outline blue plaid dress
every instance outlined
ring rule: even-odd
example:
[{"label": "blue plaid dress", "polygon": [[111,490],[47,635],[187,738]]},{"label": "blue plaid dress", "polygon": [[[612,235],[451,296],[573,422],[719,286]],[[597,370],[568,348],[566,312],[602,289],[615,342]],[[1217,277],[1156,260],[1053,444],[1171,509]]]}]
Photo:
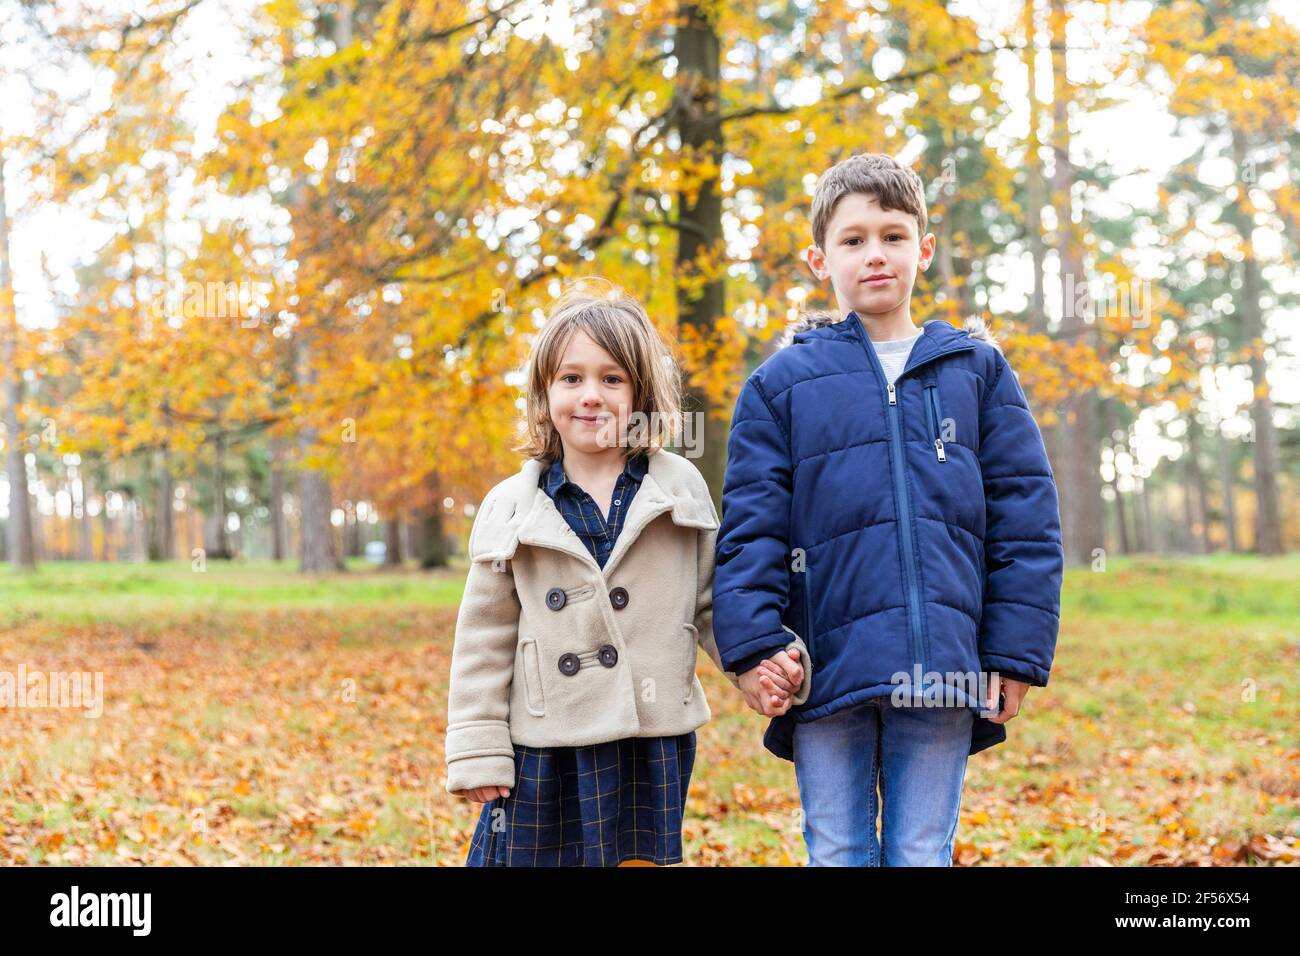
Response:
[{"label": "blue plaid dress", "polygon": [[[696,734],[692,732],[674,737],[628,738],[580,747],[533,747],[514,745],[516,782],[509,795],[484,804],[472,838],[466,866],[614,866],[632,859],[664,865],[682,862],[681,834],[684,808],[695,757]],[[539,483],[602,568],[622,528],[624,517],[647,471],[649,462],[643,453],[631,457],[616,482],[608,518],[586,492],[567,479],[560,459],[543,472]]]}]

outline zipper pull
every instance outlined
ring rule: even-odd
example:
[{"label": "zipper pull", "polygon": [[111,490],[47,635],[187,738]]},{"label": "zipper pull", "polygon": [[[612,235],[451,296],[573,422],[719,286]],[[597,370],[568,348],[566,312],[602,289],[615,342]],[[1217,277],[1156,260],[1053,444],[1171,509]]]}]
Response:
[{"label": "zipper pull", "polygon": [[937,454],[938,461],[945,462],[946,458],[942,439],[936,438],[934,444]]},{"label": "zipper pull", "polygon": [[891,405],[896,405],[896,397],[895,386],[892,382],[887,385],[888,395],[888,403]]}]

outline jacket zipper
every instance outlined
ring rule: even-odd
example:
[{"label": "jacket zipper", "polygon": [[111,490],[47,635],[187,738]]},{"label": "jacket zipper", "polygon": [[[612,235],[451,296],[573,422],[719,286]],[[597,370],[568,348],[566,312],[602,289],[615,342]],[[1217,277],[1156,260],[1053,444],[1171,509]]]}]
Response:
[{"label": "jacket zipper", "polygon": [[[927,668],[923,659],[919,590],[910,504],[907,493],[905,471],[905,448],[901,435],[900,414],[895,383],[889,383],[859,318],[857,324],[860,342],[880,380],[885,384],[888,402],[887,408],[892,444],[894,448],[893,461],[895,501],[905,539],[903,545],[905,581],[914,660],[924,674]],[[922,361],[904,368],[896,382],[917,368],[946,355],[975,349],[971,344],[939,352]]]}]

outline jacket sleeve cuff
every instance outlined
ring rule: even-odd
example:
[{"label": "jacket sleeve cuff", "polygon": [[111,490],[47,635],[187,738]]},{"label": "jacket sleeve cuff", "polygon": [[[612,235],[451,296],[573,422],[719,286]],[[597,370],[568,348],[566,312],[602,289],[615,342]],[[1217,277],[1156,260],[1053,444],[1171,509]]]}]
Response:
[{"label": "jacket sleeve cuff", "polygon": [[998,670],[999,678],[1014,680],[1035,686],[1035,682],[1031,676],[1024,675],[1003,670]]},{"label": "jacket sleeve cuff", "polygon": [[1027,661],[1021,661],[1014,658],[991,654],[980,654],[981,669],[987,672],[995,671],[1002,675],[1031,684],[1033,686],[1043,687],[1047,685],[1049,673],[1046,669]]},{"label": "jacket sleeve cuff", "polygon": [[736,675],[741,675],[758,666],[765,660],[773,655],[776,651],[767,651],[756,653],[736,662],[733,670]]},{"label": "jacket sleeve cuff", "polygon": [[788,652],[797,648],[799,652],[798,662],[803,667],[803,681],[792,697],[792,705],[799,706],[805,704],[810,695],[813,670],[813,662],[806,646],[801,638],[786,629],[792,635],[784,650]]},{"label": "jacket sleeve cuff", "polygon": [[447,790],[453,793],[463,790],[489,786],[513,788],[515,784],[514,750],[510,737],[508,723],[502,721],[480,720],[449,726],[446,739]]}]

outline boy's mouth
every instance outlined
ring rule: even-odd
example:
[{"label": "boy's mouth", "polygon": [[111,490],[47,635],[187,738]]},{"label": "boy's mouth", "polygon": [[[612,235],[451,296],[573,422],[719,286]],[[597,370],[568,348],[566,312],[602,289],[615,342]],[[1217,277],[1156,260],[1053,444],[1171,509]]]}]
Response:
[{"label": "boy's mouth", "polygon": [[862,281],[869,286],[876,286],[885,284],[892,280],[892,276],[876,276]]}]

